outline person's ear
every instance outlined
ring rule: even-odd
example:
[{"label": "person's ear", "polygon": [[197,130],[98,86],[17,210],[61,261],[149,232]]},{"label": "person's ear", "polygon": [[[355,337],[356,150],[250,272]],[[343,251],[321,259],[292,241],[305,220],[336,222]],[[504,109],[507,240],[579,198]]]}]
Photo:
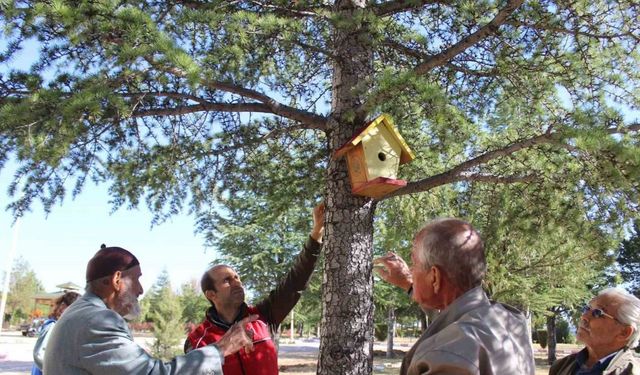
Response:
[{"label": "person's ear", "polygon": [[211,302],[215,301],[216,293],[214,290],[208,289],[210,290],[205,291],[205,297]]},{"label": "person's ear", "polygon": [[111,284],[112,288],[116,291],[119,291],[121,287],[122,272],[120,271],[116,271],[111,277]]},{"label": "person's ear", "polygon": [[629,339],[634,332],[634,328],[628,325],[625,325],[623,329],[620,333],[619,336],[621,340],[624,340],[624,342],[628,342]]},{"label": "person's ear", "polygon": [[435,265],[431,267],[432,280],[432,285],[434,293],[437,294],[439,291],[442,285],[442,276],[443,276],[440,270],[437,266],[435,266]]}]

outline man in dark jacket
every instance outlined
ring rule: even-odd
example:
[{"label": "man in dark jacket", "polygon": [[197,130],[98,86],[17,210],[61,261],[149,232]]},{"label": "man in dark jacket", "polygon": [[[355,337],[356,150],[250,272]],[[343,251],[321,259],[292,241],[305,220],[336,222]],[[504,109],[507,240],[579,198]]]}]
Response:
[{"label": "man in dark jacket", "polygon": [[589,304],[584,307],[577,333],[577,339],[585,344],[585,348],[578,352],[557,360],[552,366],[549,375],[623,375],[640,374],[640,361],[631,349],[638,345],[640,334],[638,327],[640,320],[640,300],[622,289],[609,288],[600,292]]},{"label": "man in dark jacket", "polygon": [[312,273],[320,251],[322,234],[324,226],[324,204],[314,207],[313,216],[314,225],[309,238],[288,274],[283,278],[269,296],[254,306],[247,305],[244,300],[245,294],[240,277],[233,268],[226,265],[215,265],[205,272],[201,280],[201,286],[204,294],[212,306],[207,310],[205,320],[189,334],[185,343],[185,352],[217,342],[234,323],[251,314],[257,314],[259,318],[250,324],[253,336],[253,351],[249,353],[242,350],[224,358],[223,371],[225,375],[278,375],[277,352],[272,336],[280,324],[299,300],[301,292],[305,289]]}]

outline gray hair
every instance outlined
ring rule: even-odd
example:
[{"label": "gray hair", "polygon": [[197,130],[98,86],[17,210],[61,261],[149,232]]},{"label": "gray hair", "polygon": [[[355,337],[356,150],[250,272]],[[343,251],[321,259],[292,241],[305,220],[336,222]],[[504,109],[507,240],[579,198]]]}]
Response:
[{"label": "gray hair", "polygon": [[633,348],[637,346],[640,340],[640,334],[639,330],[640,322],[640,299],[620,288],[606,288],[598,293],[598,296],[604,296],[611,297],[619,301],[619,304],[616,317],[620,322],[633,328],[633,332],[627,343],[627,348]]},{"label": "gray hair", "polygon": [[441,268],[449,278],[452,283],[465,292],[481,284],[486,272],[486,262],[483,243],[479,233],[468,223],[462,220],[453,218],[444,218],[431,221],[417,233],[414,239],[414,246],[416,246],[418,262],[425,268],[436,266]]}]

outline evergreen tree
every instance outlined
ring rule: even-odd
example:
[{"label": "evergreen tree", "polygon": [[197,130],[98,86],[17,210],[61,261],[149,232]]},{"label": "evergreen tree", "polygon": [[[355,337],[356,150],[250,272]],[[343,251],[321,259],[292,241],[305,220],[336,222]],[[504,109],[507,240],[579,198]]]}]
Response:
[{"label": "evergreen tree", "polygon": [[618,250],[617,261],[620,267],[620,273],[624,282],[628,284],[627,289],[632,293],[638,297],[640,297],[640,220],[635,220],[633,227],[633,231],[630,237],[622,242]]},{"label": "evergreen tree", "polygon": [[[10,191],[16,198],[8,207],[19,216],[38,198],[48,212],[70,189],[76,195],[89,180],[109,184],[115,208],[146,203],[156,214],[156,222],[184,209],[197,215],[198,227],[214,241],[261,254],[243,257],[267,273],[269,265],[286,265],[289,250],[301,244],[282,234],[284,211],[313,205],[308,202],[323,194],[327,203],[323,272],[323,326],[318,373],[323,374],[369,374],[372,370],[373,258],[375,208],[397,201],[409,208],[418,196],[428,205],[415,211],[427,212],[441,195],[463,204],[476,190],[507,184],[528,193],[535,189],[545,193],[519,210],[508,210],[518,222],[490,220],[491,211],[469,203],[465,217],[481,221],[497,250],[492,256],[511,260],[517,277],[532,276],[536,265],[546,264],[545,253],[558,261],[550,244],[532,241],[529,223],[550,201],[556,207],[565,199],[583,213],[578,223],[564,232],[563,255],[587,242],[579,234],[595,240],[599,252],[602,232],[614,234],[638,206],[638,120],[627,119],[620,108],[639,108],[638,6],[632,1],[577,0],[572,2],[511,0],[468,2],[329,0],[290,1],[193,1],[161,2],[63,1],[42,2],[22,0],[2,6],[0,13],[6,35],[0,59],[7,66],[0,79],[0,167],[12,154],[20,164]],[[420,160],[402,169],[410,184],[379,201],[352,195],[345,162],[330,156],[380,111],[390,113]],[[493,291],[505,295],[519,294],[508,285],[512,273],[495,262]],[[22,49],[35,46],[38,57],[32,65],[17,59]],[[503,226],[513,225],[530,237],[508,236]],[[536,223],[556,240],[563,240],[561,231]],[[518,252],[536,251],[520,262]],[[243,246],[233,244],[236,231]],[[410,228],[398,228],[409,238]]]},{"label": "evergreen tree", "polygon": [[9,279],[9,291],[7,296],[6,309],[6,315],[10,316],[9,322],[14,323],[24,320],[29,317],[36,307],[34,297],[36,294],[44,292],[44,288],[42,284],[35,273],[31,268],[28,262],[22,257],[18,257],[15,261]]},{"label": "evergreen tree", "polygon": [[167,270],[165,268],[159,276],[157,280],[152,287],[151,294],[149,315],[153,323],[153,334],[155,338],[152,348],[153,355],[167,360],[182,352],[182,346],[185,335],[185,331],[182,316],[182,307],[180,303],[180,298],[176,295],[172,289]]},{"label": "evergreen tree", "polygon": [[179,295],[180,305],[182,308],[182,318],[184,323],[189,324],[199,324],[204,319],[206,311],[211,305],[203,294],[197,281],[193,280],[193,281],[185,283],[181,287]]}]

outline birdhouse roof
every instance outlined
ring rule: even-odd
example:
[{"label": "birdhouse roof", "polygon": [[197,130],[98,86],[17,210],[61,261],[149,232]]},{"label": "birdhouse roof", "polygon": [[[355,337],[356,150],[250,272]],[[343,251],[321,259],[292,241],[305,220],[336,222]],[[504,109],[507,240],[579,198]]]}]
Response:
[{"label": "birdhouse roof", "polygon": [[404,164],[413,160],[415,156],[395,126],[390,116],[386,114],[382,114],[359,130],[354,137],[337,150],[333,157],[337,159],[343,156],[351,149],[359,144],[363,139],[367,135],[374,129],[379,126],[384,126],[398,143],[401,147],[400,164]]}]

